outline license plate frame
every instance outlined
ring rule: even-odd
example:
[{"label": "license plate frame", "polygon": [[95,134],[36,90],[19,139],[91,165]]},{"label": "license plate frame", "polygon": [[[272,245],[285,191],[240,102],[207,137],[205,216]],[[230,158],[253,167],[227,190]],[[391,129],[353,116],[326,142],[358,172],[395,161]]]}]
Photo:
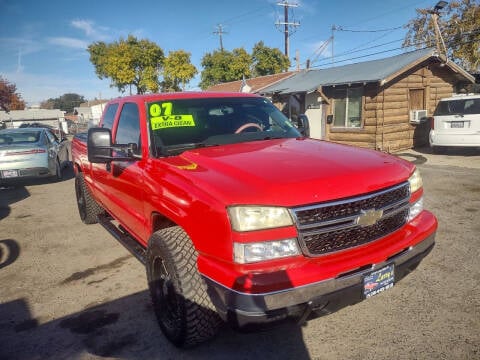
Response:
[{"label": "license plate frame", "polygon": [[464,128],[465,126],[464,121],[452,121],[451,124],[451,128]]},{"label": "license plate frame", "polygon": [[17,170],[2,170],[2,178],[12,178],[19,177],[19,171]]},{"label": "license plate frame", "polygon": [[365,275],[363,279],[363,294],[364,298],[369,298],[387,290],[393,287],[395,283],[395,266],[393,263],[385,266],[377,270],[375,270]]}]

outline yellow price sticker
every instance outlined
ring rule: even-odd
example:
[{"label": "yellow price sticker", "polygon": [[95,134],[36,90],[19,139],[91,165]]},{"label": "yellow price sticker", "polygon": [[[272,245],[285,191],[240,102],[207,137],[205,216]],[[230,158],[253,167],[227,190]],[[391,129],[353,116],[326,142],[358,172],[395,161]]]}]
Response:
[{"label": "yellow price sticker", "polygon": [[192,115],[163,115],[165,116],[151,117],[150,120],[152,130],[164,129],[164,128],[187,127],[194,127],[195,123]]},{"label": "yellow price sticker", "polygon": [[150,104],[149,109],[149,113],[151,117],[157,117],[162,115],[166,116],[167,115],[171,115],[173,104],[169,102],[164,102],[166,103],[154,103]]}]

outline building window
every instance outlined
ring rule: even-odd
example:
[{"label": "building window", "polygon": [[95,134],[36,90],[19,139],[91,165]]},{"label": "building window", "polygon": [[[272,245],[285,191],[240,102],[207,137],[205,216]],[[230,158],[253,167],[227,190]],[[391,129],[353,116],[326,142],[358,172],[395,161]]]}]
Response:
[{"label": "building window", "polygon": [[339,89],[335,91],[334,106],[334,117],[333,126],[336,127],[357,128],[361,128],[362,104],[363,88],[347,88],[345,89]]}]

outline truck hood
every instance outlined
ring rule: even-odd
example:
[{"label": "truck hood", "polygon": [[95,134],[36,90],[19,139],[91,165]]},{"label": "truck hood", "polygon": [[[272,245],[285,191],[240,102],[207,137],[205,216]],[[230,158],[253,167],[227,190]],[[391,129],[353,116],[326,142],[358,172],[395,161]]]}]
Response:
[{"label": "truck hood", "polygon": [[315,203],[365,194],[406,181],[415,167],[408,162],[381,152],[342,145],[311,139],[277,139],[235,144],[186,151],[177,157],[163,159],[167,166],[193,184],[228,205],[237,204],[246,204],[292,206]]}]

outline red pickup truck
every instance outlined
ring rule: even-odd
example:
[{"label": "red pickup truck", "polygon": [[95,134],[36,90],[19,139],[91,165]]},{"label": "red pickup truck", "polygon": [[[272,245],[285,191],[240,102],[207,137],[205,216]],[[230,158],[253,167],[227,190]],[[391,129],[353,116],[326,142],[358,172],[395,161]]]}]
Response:
[{"label": "red pickup truck", "polygon": [[411,163],[384,153],[311,139],[302,134],[309,124],[305,117],[297,127],[266,99],[252,94],[199,92],[132,96],[113,100],[107,104],[99,127],[73,138],[72,153],[75,171],[75,188],[80,217],[86,224],[99,222],[145,265],[153,305],[160,327],[167,338],[177,346],[191,346],[214,336],[223,320],[240,329],[263,327],[291,318],[304,322],[387,290],[416,267],[433,247],[437,221],[433,214],[423,209],[423,189],[420,174]]}]

